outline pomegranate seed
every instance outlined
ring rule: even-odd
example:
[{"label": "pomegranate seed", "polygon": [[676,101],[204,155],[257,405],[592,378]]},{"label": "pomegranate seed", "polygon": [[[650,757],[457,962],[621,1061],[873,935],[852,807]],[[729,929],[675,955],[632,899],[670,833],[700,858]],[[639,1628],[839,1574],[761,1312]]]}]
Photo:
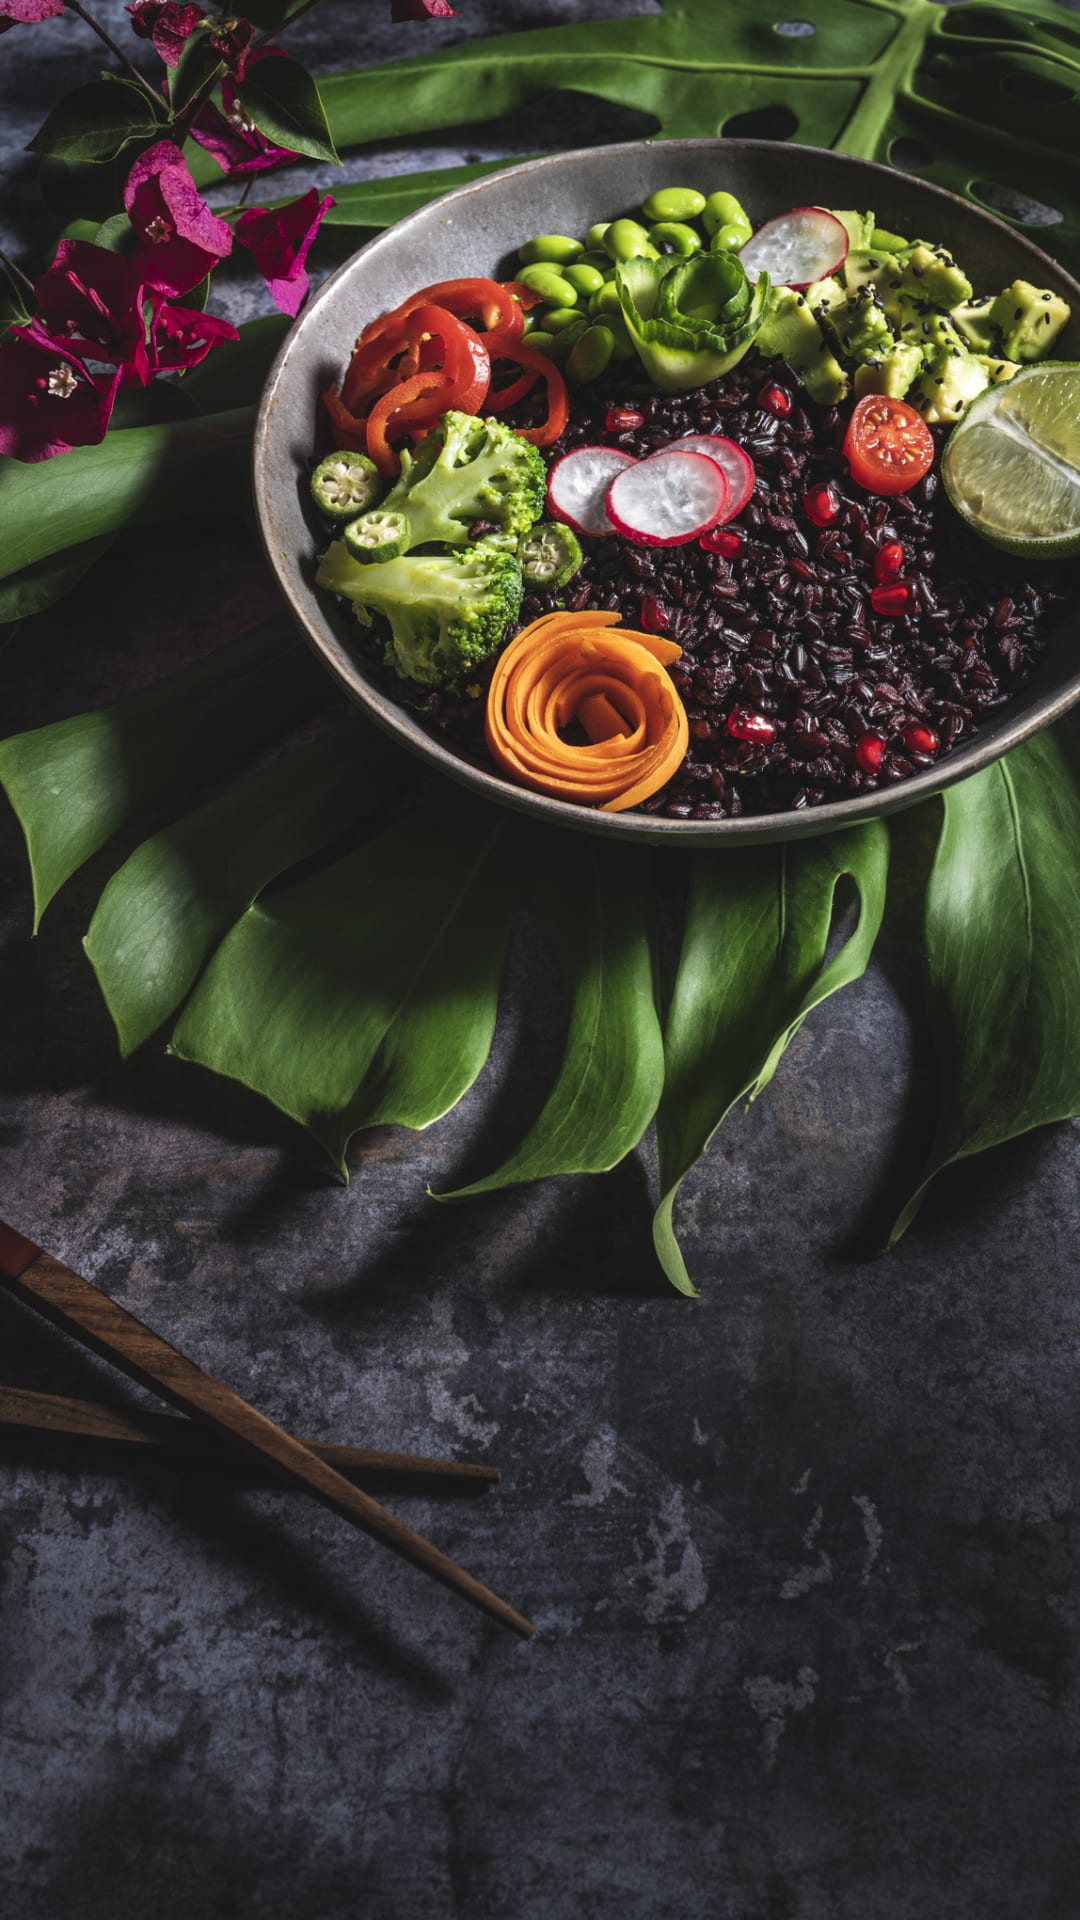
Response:
[{"label": "pomegranate seed", "polygon": [[902,739],[909,750],[921,754],[930,755],[937,751],[940,743],[938,736],[932,729],[913,722],[902,731]]},{"label": "pomegranate seed", "polygon": [[708,530],[700,536],[699,544],[705,551],[719,554],[728,558],[733,558],[741,552],[745,544],[744,537],[740,532],[723,527],[717,527]]},{"label": "pomegranate seed", "polygon": [[727,728],[730,737],[738,741],[769,742],[775,737],[775,724],[765,716],[744,707],[734,707],[728,715]]},{"label": "pomegranate seed", "polygon": [[878,732],[868,731],[860,736],[855,745],[855,756],[860,769],[869,774],[876,774],[880,768],[887,744],[885,737]]},{"label": "pomegranate seed", "polygon": [[667,607],[654,595],[650,593],[642,597],[640,608],[640,617],[642,626],[648,633],[664,633],[669,629],[670,617]]},{"label": "pomegranate seed", "polygon": [[759,407],[779,418],[785,418],[790,414],[792,407],[792,400],[789,392],[774,384],[770,384],[762,388],[757,397],[757,403]]},{"label": "pomegranate seed", "polygon": [[886,544],[879,549],[875,557],[874,570],[877,581],[884,583],[894,580],[900,574],[906,558],[904,547],[900,542],[894,541]]},{"label": "pomegranate seed", "polygon": [[903,615],[908,609],[912,596],[911,584],[901,580],[892,580],[875,586],[871,593],[871,605],[876,613],[889,617],[897,617]]},{"label": "pomegranate seed", "polygon": [[644,424],[644,415],[634,409],[613,407],[608,412],[605,419],[606,430],[613,433],[633,432]]},{"label": "pomegranate seed", "polygon": [[832,524],[839,518],[841,511],[841,503],[833,488],[825,484],[810,488],[805,497],[804,505],[807,515],[817,527],[826,527]]}]

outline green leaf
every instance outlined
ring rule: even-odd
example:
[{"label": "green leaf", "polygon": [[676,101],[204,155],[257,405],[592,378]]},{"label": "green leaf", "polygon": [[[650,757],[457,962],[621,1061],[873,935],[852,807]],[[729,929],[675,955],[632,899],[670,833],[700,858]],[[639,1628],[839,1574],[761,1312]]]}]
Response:
[{"label": "green leaf", "polygon": [[[509,163],[502,158],[440,169],[436,169],[344,184],[334,188],[334,204],[324,217],[323,225],[376,230],[388,227],[443,194],[472,180],[504,169]],[[288,198],[265,202],[271,209],[289,204]]]},{"label": "green leaf", "polygon": [[1075,723],[1067,722],[1052,733],[1042,732],[990,768],[944,791],[943,823],[926,895],[924,941],[927,997],[940,1074],[938,1123],[924,1178],[896,1222],[889,1244],[895,1243],[913,1219],[931,1182],[944,1167],[1036,1127],[1080,1113],[1080,867],[1080,760]]},{"label": "green leaf", "polygon": [[243,323],[239,328],[239,341],[223,343],[195,368],[184,376],[182,384],[185,395],[205,414],[241,406],[254,406],[259,399],[273,360],[292,323],[288,316],[276,313]]},{"label": "green leaf", "polygon": [[0,581],[49,556],[119,528],[190,514],[236,515],[247,498],[253,408],[198,419],[110,432],[97,447],[84,447],[29,465],[9,457],[0,457],[0,524],[5,528],[0,557]]},{"label": "green leaf", "polygon": [[548,881],[534,909],[555,938],[571,1001],[570,1031],[556,1083],[538,1118],[516,1151],[492,1174],[439,1199],[454,1200],[554,1174],[608,1171],[638,1144],[654,1116],[664,1081],[663,1045],[656,1004],[652,943],[655,910],[648,853],[589,841],[583,836],[562,836],[556,847],[549,836],[531,852],[530,867],[535,879]]},{"label": "green leaf", "polygon": [[[785,1049],[814,1006],[864,973],[883,914],[888,867],[888,835],[883,823],[872,823],[825,839],[693,858],[682,948],[665,1035],[666,1078],[657,1124],[661,1200],[654,1221],[654,1243],[664,1271],[682,1293],[695,1293],[673,1230],[673,1207],[679,1185],[734,1104],[743,1097],[756,1098],[772,1077]],[[838,884],[845,875],[855,883],[860,902],[857,926],[833,959],[825,963]]]},{"label": "green leaf", "polygon": [[329,695],[326,677],[295,636],[291,621],[281,614],[186,669],[99,712],[86,713],[0,742],[0,779],[25,833],[33,880],[36,931],[46,907],[64,882],[129,819],[195,785],[221,777],[319,708]]},{"label": "green leaf", "polygon": [[6,267],[0,262],[0,341],[12,326],[26,326],[31,318],[27,305],[26,294],[21,286],[9,273]]},{"label": "green leaf", "polygon": [[189,34],[182,47],[177,65],[170,77],[169,90],[170,105],[175,116],[180,116],[199,96],[209,89],[213,82],[224,70],[224,63],[216,41],[210,37],[208,25],[199,25]]},{"label": "green leaf", "polygon": [[68,549],[59,555],[41,560],[0,582],[0,626],[24,619],[44,610],[61,599],[75,587],[97,560],[112,544],[113,535],[106,534]]},{"label": "green leaf", "polygon": [[101,162],[115,159],[131,140],[152,134],[159,124],[150,99],[142,89],[111,76],[77,89],[60,100],[29,144],[29,150],[71,163]]},{"label": "green leaf", "polygon": [[320,88],[309,74],[296,60],[264,60],[249,68],[237,89],[238,99],[259,130],[274,143],[298,153],[340,164],[320,94]]},{"label": "green leaf", "polygon": [[134,252],[137,238],[129,217],[125,211],[113,215],[99,225],[93,237],[93,243],[109,251],[128,256]]},{"label": "green leaf", "polygon": [[180,1005],[219,939],[273,878],[347,834],[363,817],[399,787],[415,766],[366,724],[350,720],[235,786],[140,846],[110,880],[96,909],[84,945],[117,1028],[122,1053],[128,1054],[152,1034]]},{"label": "green leaf", "polygon": [[479,1074],[491,1047],[505,944],[515,906],[502,849],[508,834],[508,815],[440,785],[423,810],[308,878],[271,892],[246,912],[218,949],[174,1029],[171,1051],[253,1088],[313,1132],[344,1172],[347,1143],[356,1130],[384,1123],[424,1128],[453,1107]]}]

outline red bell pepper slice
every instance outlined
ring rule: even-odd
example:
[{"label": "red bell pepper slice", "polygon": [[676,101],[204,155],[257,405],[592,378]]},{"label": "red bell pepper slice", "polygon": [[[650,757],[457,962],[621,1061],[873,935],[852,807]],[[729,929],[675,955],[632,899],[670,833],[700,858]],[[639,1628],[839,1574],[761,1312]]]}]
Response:
[{"label": "red bell pepper slice", "polygon": [[425,396],[424,406],[431,410],[432,418],[444,410],[443,397],[450,384],[442,370],[431,369],[419,372],[388,391],[374,405],[367,419],[366,438],[366,451],[382,474],[391,478],[399,472],[400,461],[389,444],[388,432],[400,431],[406,423],[400,417]]},{"label": "red bell pepper slice", "polygon": [[[548,410],[546,418],[540,426],[517,430],[524,439],[541,448],[555,444],[565,427],[570,413],[567,388],[559,369],[544,355],[524,341],[510,338],[503,334],[490,333],[484,338],[490,357],[494,361],[505,359],[532,371],[542,377],[546,383]],[[511,389],[502,389],[503,393],[514,391],[521,383],[516,381]]]},{"label": "red bell pepper slice", "polygon": [[424,287],[396,307],[368,325],[358,337],[341,392],[347,406],[355,412],[361,402],[375,387],[379,375],[404,347],[411,315],[417,308],[435,305],[461,320],[478,316],[485,329],[499,332],[509,338],[520,338],[524,326],[524,308],[534,303],[537,296],[513,283],[506,287],[497,282],[480,278],[464,278]]}]

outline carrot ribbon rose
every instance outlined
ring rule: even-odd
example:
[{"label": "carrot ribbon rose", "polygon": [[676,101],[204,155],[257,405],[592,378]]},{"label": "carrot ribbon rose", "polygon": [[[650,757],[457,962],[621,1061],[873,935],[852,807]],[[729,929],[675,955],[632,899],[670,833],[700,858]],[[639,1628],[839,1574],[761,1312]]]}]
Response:
[{"label": "carrot ribbon rose", "polygon": [[613,631],[620,617],[614,611],[548,613],[522,630],[500,656],[490,685],[486,713],[486,741],[493,758],[509,778],[540,792],[616,813],[633,807],[662,787],[681,764],[688,746],[688,722],[683,704],[665,668],[680,656],[681,648],[654,635],[629,630]]}]

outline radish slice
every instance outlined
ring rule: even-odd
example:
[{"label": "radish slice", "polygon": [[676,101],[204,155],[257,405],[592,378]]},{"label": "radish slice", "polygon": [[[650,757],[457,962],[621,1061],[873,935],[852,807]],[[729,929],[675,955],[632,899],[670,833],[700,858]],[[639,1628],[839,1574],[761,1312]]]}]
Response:
[{"label": "radish slice", "polygon": [[726,521],[737,516],[749,501],[756,483],[756,473],[752,460],[738,444],[724,436],[703,434],[689,434],[672,442],[669,451],[679,450],[694,451],[714,460],[724,474],[731,490],[731,497],[721,519]]},{"label": "radish slice", "polygon": [[605,496],[614,478],[627,467],[638,464],[633,456],[614,448],[598,446],[576,448],[556,462],[549,471],[547,496],[549,513],[572,527],[576,532],[597,536],[614,533],[615,529],[606,511]]},{"label": "radish slice", "polygon": [[725,475],[715,461],[698,452],[664,450],[626,468],[611,481],[606,496],[607,511],[617,531],[639,545],[672,546],[694,540],[724,515],[731,491]]},{"label": "radish slice", "polygon": [[819,279],[838,270],[845,260],[849,245],[848,234],[842,222],[826,210],[816,207],[798,207],[774,218],[763,225],[741,249],[739,257],[749,276],[754,278],[764,270],[773,284],[802,289]]}]

